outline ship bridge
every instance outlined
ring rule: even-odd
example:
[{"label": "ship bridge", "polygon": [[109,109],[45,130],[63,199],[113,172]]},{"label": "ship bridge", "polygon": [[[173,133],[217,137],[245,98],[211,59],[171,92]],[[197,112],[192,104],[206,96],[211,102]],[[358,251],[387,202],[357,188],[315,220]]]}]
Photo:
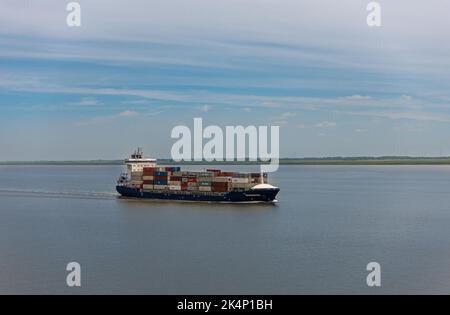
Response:
[{"label": "ship bridge", "polygon": [[131,157],[125,160],[125,163],[127,167],[127,170],[129,174],[133,172],[142,172],[144,168],[149,167],[156,167],[157,165],[157,160],[152,158],[144,158],[142,148],[138,148],[131,156]]}]

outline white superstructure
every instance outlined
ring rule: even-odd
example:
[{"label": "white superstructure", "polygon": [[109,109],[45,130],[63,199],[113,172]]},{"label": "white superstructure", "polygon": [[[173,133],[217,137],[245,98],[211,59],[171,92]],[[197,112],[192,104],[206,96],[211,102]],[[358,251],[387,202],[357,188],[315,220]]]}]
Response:
[{"label": "white superstructure", "polygon": [[125,164],[127,167],[128,174],[130,174],[133,172],[143,172],[144,167],[156,167],[157,165],[156,159],[148,158],[144,158],[143,156],[143,152],[141,148],[137,148],[139,149],[133,153],[130,158],[125,160]]}]

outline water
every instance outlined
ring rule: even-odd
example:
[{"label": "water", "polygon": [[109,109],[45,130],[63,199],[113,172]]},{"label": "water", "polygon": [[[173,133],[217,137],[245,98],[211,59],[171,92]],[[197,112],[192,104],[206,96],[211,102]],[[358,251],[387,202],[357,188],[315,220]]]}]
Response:
[{"label": "water", "polygon": [[[0,293],[52,294],[63,293],[250,294],[360,293],[364,294],[397,293],[450,293],[450,166],[283,166],[270,180],[281,188],[278,205],[222,205],[136,201],[118,199],[112,187],[122,168],[117,166],[0,166]],[[66,265],[73,260],[82,265],[82,288],[70,289],[65,285]],[[382,288],[369,288],[366,284],[366,265],[372,261],[380,262],[382,269]]]}]

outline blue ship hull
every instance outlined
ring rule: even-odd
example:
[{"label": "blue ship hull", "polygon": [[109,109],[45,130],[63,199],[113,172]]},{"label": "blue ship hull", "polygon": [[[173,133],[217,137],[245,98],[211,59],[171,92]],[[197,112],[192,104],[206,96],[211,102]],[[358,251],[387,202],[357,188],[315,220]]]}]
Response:
[{"label": "blue ship hull", "polygon": [[139,189],[123,186],[116,186],[116,189],[119,194],[124,197],[144,199],[169,200],[203,202],[235,202],[239,203],[268,202],[274,202],[279,190],[278,188],[268,189],[254,189],[246,191],[235,191],[224,193],[214,193],[177,191],[158,191],[154,190],[150,191],[144,191]]}]

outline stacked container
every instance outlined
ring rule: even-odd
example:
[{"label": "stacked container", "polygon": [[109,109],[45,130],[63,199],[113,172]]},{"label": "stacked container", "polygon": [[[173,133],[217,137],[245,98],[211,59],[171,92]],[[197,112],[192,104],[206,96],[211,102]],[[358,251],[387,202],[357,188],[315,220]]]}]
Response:
[{"label": "stacked container", "polygon": [[[142,172],[131,172],[130,185],[135,188],[147,190],[193,191],[212,192],[224,193],[234,190],[247,190],[261,182],[261,174],[257,173],[251,173],[223,172],[217,169],[208,169],[202,172],[186,171],[181,171],[180,167],[145,167]],[[267,174],[263,174],[263,181],[267,183]]]}]

